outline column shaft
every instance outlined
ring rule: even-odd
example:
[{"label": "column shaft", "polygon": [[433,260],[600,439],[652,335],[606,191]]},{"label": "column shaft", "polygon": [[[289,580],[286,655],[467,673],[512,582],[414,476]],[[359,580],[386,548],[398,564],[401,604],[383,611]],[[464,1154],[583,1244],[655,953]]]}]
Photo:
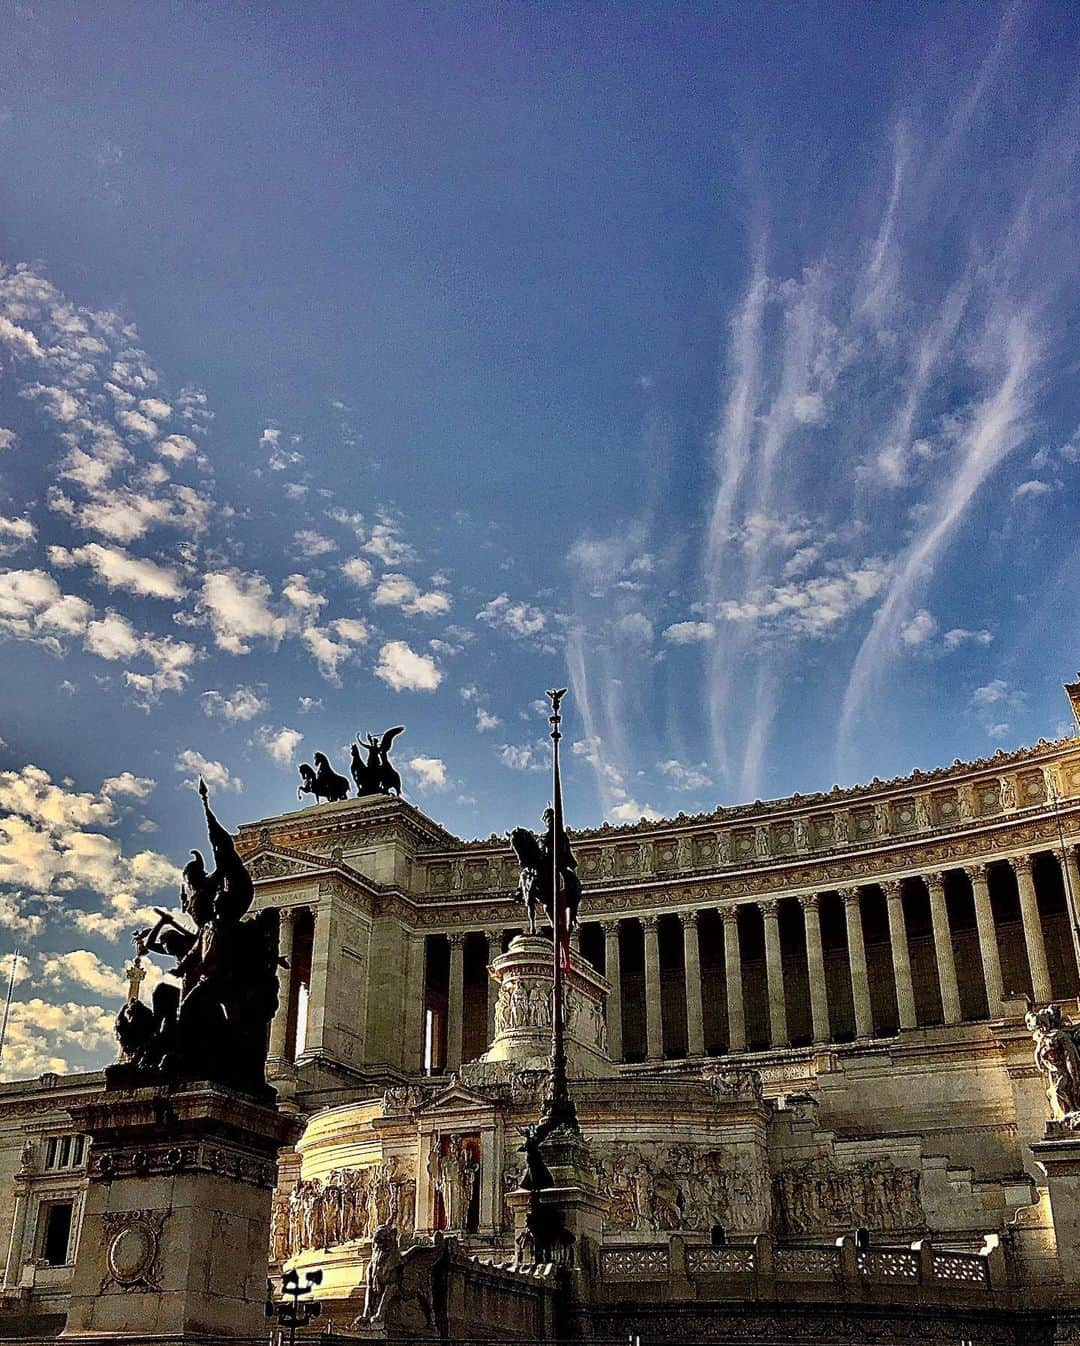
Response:
[{"label": "column shaft", "polygon": [[857,1038],[873,1037],[874,1029],[861,910],[861,898],[859,888],[842,890],[840,895],[844,903],[849,965],[852,988]]},{"label": "column shaft", "polygon": [[913,1028],[917,1026],[917,1020],[900,881],[892,881],[882,885],[886,895],[892,959],[900,1028]]},{"label": "column shaft", "polygon": [[663,1059],[662,1009],[658,938],[658,916],[643,917],[645,956],[645,996],[647,1055],[648,1059]]},{"label": "column shaft", "polygon": [[1044,1004],[1052,1000],[1052,991],[1046,955],[1045,943],[1033,877],[1033,858],[1029,855],[1017,857],[1011,862],[1016,873],[1020,902],[1024,935],[1032,981],[1034,999]]},{"label": "column shaft", "polygon": [[1065,850],[1063,881],[1065,888],[1067,914],[1069,922],[1077,971],[1080,977],[1080,866],[1078,862],[1076,847],[1069,845]]},{"label": "column shaft", "polygon": [[[499,989],[498,982],[491,976],[490,972],[486,972],[487,980],[487,1037],[489,1046],[495,1035],[495,1013]],[[500,932],[494,931],[487,933],[487,964],[490,965],[501,952],[501,945]]]},{"label": "column shaft", "polygon": [[1000,957],[988,884],[987,869],[986,865],[974,865],[967,870],[972,887],[982,967],[987,996],[989,1018],[1000,1015],[1003,987]]},{"label": "column shaft", "polygon": [[278,1003],[270,1029],[268,1058],[280,1061],[285,1060],[290,1056],[287,1032],[291,993],[294,932],[294,912],[289,908],[281,908],[279,912],[279,957],[285,962],[285,966],[279,965],[277,973],[278,985]]},{"label": "column shaft", "polygon": [[788,1046],[790,1039],[787,1019],[781,950],[778,925],[778,901],[760,903],[763,917],[769,1014],[770,1042],[775,1046]]},{"label": "column shaft", "polygon": [[941,873],[923,875],[923,880],[927,887],[930,901],[935,954],[945,1025],[960,1023],[961,1015],[956,969],[944,885],[944,878]]},{"label": "column shaft", "polygon": [[447,1051],[446,1068],[453,1071],[460,1066],[462,1059],[464,993],[464,933],[455,933],[448,936],[450,954],[449,975],[449,988],[447,1010]]},{"label": "column shaft", "polygon": [[605,924],[605,977],[609,984],[606,1012],[608,1051],[612,1061],[620,1062],[623,1056],[622,1037],[621,977],[619,923],[615,920]]},{"label": "column shaft", "polygon": [[736,909],[732,906],[721,911],[724,933],[725,983],[728,1024],[728,1052],[744,1051],[746,1047],[745,1015],[742,980],[741,955]]},{"label": "column shaft", "polygon": [[812,1038],[815,1043],[827,1042],[831,1037],[819,910],[819,894],[810,894],[799,899],[804,912],[805,937],[807,953],[809,986],[812,1022]]},{"label": "column shaft", "polygon": [[704,1055],[703,999],[698,930],[698,912],[681,913],[683,939],[687,1025],[687,1049],[690,1056]]},{"label": "column shaft", "polygon": [[323,1051],[326,1019],[327,986],[330,973],[332,912],[331,899],[320,895],[318,907],[313,911],[314,922],[312,955],[308,991],[308,1002],[304,1054],[309,1056]]},{"label": "column shaft", "polygon": [[427,994],[426,937],[421,933],[405,931],[405,1018],[403,1060],[403,1069],[410,1073],[422,1071],[424,1064],[425,1028],[425,1013],[428,1003]]}]

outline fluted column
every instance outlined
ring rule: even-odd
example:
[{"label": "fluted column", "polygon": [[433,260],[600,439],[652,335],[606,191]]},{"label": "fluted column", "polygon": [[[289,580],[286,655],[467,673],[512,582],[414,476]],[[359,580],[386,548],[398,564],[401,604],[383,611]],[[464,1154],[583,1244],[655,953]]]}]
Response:
[{"label": "fluted column", "polygon": [[461,1065],[462,1057],[464,993],[464,951],[465,933],[456,932],[448,935],[450,957],[447,1014],[447,1055],[446,1066],[448,1070],[455,1070]]},{"label": "fluted column", "polygon": [[644,933],[646,1036],[647,1047],[646,1054],[649,1059],[663,1059],[662,1009],[658,933],[659,916],[651,915],[642,918]]},{"label": "fluted column", "polygon": [[[489,1044],[493,1041],[495,1034],[495,1011],[498,998],[499,986],[497,981],[487,972],[487,1035]],[[490,931],[486,933],[487,949],[487,964],[490,965],[501,952],[501,931]]]},{"label": "fluted column", "polygon": [[815,1043],[826,1042],[830,1039],[830,1028],[823,951],[820,926],[819,894],[808,894],[798,898],[804,913],[804,921],[812,1021],[812,1038]]},{"label": "fluted column", "polygon": [[778,924],[778,901],[772,900],[759,903],[763,918],[769,1015],[770,1043],[775,1046],[788,1046],[790,1041],[786,1010],[781,951]]},{"label": "fluted column", "polygon": [[1033,857],[1029,855],[1014,857],[1011,861],[1017,879],[1024,935],[1031,974],[1034,1000],[1045,1004],[1053,998],[1046,955],[1045,943],[1033,877]]},{"label": "fluted column", "polygon": [[1080,976],[1080,931],[1076,922],[1080,914],[1080,865],[1078,861],[1076,847],[1070,845],[1065,848],[1063,880],[1066,898],[1066,910],[1071,932],[1074,955],[1078,973]]},{"label": "fluted column", "polygon": [[929,893],[934,945],[945,1025],[959,1024],[961,1018],[960,1003],[954,955],[944,885],[944,876],[940,873],[929,873],[922,877]]},{"label": "fluted column", "polygon": [[280,1061],[288,1059],[287,1029],[291,995],[294,936],[294,912],[292,908],[279,908],[279,936],[278,953],[284,964],[279,966],[277,971],[278,987],[278,1004],[271,1024],[269,1041],[268,1058]]},{"label": "fluted column", "polygon": [[917,1020],[900,880],[894,880],[881,884],[886,896],[892,960],[900,1029],[917,1027]]},{"label": "fluted column", "polygon": [[743,994],[741,960],[736,907],[728,907],[721,910],[724,935],[725,981],[728,1026],[728,1052],[744,1051],[746,1047],[745,1013]]},{"label": "fluted column", "polygon": [[856,1034],[859,1039],[873,1036],[874,1029],[861,910],[861,897],[859,888],[850,888],[839,891],[844,906],[850,975],[852,987]]},{"label": "fluted column", "polygon": [[604,923],[605,943],[605,977],[609,984],[606,1012],[608,1051],[612,1061],[621,1061],[623,1053],[622,1035],[621,974],[619,920]]},{"label": "fluted column", "polygon": [[698,931],[698,911],[680,913],[683,937],[686,1011],[687,1017],[687,1049],[690,1056],[702,1056],[705,1050],[704,1039],[702,985]]},{"label": "fluted column", "polygon": [[984,864],[976,864],[965,869],[972,887],[982,967],[988,1002],[988,1014],[992,1018],[1000,1014],[1003,991],[1003,985],[999,950],[988,884],[988,867]]}]

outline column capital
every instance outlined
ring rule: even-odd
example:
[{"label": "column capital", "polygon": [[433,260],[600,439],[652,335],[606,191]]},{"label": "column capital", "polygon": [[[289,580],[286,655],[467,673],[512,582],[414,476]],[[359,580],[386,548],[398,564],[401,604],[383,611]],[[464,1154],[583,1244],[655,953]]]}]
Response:
[{"label": "column capital", "polygon": [[1033,870],[1034,858],[1033,854],[1024,854],[1016,856],[1009,857],[1008,861],[1017,873],[1023,873],[1031,876]]},{"label": "column capital", "polygon": [[720,908],[719,913],[721,920],[725,925],[730,924],[734,924],[737,920],[737,904]]},{"label": "column capital", "polygon": [[839,895],[845,906],[859,906],[861,899],[861,890],[857,887],[847,887],[838,890]]},{"label": "column capital", "polygon": [[979,862],[963,866],[965,874],[973,882],[988,882],[989,863]]},{"label": "column capital", "polygon": [[447,940],[452,950],[456,948],[463,948],[467,932],[457,931],[447,933]]},{"label": "column capital", "polygon": [[804,912],[809,911],[818,911],[820,904],[820,893],[810,893],[801,895],[797,899],[800,906]]},{"label": "column capital", "polygon": [[609,939],[618,935],[620,923],[622,918],[619,916],[609,917],[600,918],[600,924],[603,926],[605,938]]},{"label": "column capital", "polygon": [[902,881],[898,879],[891,879],[880,882],[880,886],[888,902],[901,900],[902,895]]},{"label": "column capital", "polygon": [[693,910],[689,911],[682,911],[678,913],[679,920],[684,930],[697,927],[700,914],[698,910]]},{"label": "column capital", "polygon": [[290,906],[287,906],[278,908],[278,915],[279,921],[282,925],[291,924],[295,919],[297,908]]},{"label": "column capital", "polygon": [[933,894],[936,891],[944,891],[944,871],[930,871],[919,876],[926,887],[929,893]]},{"label": "column capital", "polygon": [[778,917],[779,899],[774,898],[760,901],[756,904],[760,911],[764,920],[776,921]]},{"label": "column capital", "polygon": [[646,934],[657,931],[660,918],[660,914],[655,913],[644,915],[639,918]]}]

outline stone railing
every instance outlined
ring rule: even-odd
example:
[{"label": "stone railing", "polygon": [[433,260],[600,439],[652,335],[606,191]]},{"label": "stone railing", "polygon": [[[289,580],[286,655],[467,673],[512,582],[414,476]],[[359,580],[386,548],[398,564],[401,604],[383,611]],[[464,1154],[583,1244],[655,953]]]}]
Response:
[{"label": "stone railing", "polygon": [[776,1246],[768,1235],[758,1235],[751,1243],[719,1245],[688,1244],[682,1236],[674,1235],[666,1243],[606,1245],[601,1253],[601,1279],[618,1295],[625,1283],[667,1283],[672,1298],[691,1292],[699,1298],[738,1296],[779,1299],[792,1294],[792,1283],[838,1287],[850,1298],[887,1299],[894,1293],[916,1290],[920,1296],[945,1300],[961,1292],[985,1295],[1005,1287],[1007,1280],[1003,1252],[997,1235],[987,1235],[979,1252],[935,1249],[929,1239],[902,1246],[877,1245],[860,1247],[853,1235],[845,1235],[833,1243],[814,1246]]}]

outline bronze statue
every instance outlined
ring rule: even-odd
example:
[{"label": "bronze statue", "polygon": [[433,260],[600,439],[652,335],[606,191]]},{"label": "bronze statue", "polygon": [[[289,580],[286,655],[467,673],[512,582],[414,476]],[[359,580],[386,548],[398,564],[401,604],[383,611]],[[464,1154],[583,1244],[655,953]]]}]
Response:
[{"label": "bronze statue", "polygon": [[367,750],[367,761],[361,764],[359,750],[354,747],[353,751],[352,772],[359,796],[372,793],[393,793],[401,797],[401,777],[389,760],[388,753],[393,740],[404,731],[404,725],[387,729],[379,739],[369,732],[365,740],[357,733],[357,739],[361,747]]},{"label": "bronze statue", "polygon": [[306,794],[314,795],[317,803],[324,799],[330,802],[337,802],[348,798],[349,792],[348,778],[335,772],[325,754],[319,752],[314,755],[314,767],[306,763],[300,764],[299,771],[302,781],[297,790],[298,801]]},{"label": "bronze statue", "polygon": [[139,957],[157,953],[177,960],[169,973],[180,985],[162,981],[154,991],[150,1008],[136,998],[129,999],[118,1017],[116,1030],[126,1061],[106,1072],[109,1085],[123,1087],[146,1074],[173,1079],[210,1079],[253,1094],[264,1092],[268,1028],[277,1007],[278,919],[275,908],[246,917],[255,894],[252,879],[236,850],[233,836],[220,824],[209,805],[207,786],[200,778],[199,787],[215,869],[208,874],[202,854],[196,850],[183,872],[180,896],[182,911],[194,930],[160,908],[156,924],[132,936]]},{"label": "bronze statue", "polygon": [[515,828],[509,834],[509,841],[520,865],[519,894],[526,907],[532,935],[536,933],[536,909],[538,901],[542,905],[550,923],[554,926],[554,907],[552,890],[555,852],[558,848],[558,879],[564,890],[570,932],[577,927],[582,885],[576,874],[577,866],[566,831],[562,828],[560,838],[555,838],[554,811],[548,807],[543,816],[545,831],[540,838],[526,828]]}]

